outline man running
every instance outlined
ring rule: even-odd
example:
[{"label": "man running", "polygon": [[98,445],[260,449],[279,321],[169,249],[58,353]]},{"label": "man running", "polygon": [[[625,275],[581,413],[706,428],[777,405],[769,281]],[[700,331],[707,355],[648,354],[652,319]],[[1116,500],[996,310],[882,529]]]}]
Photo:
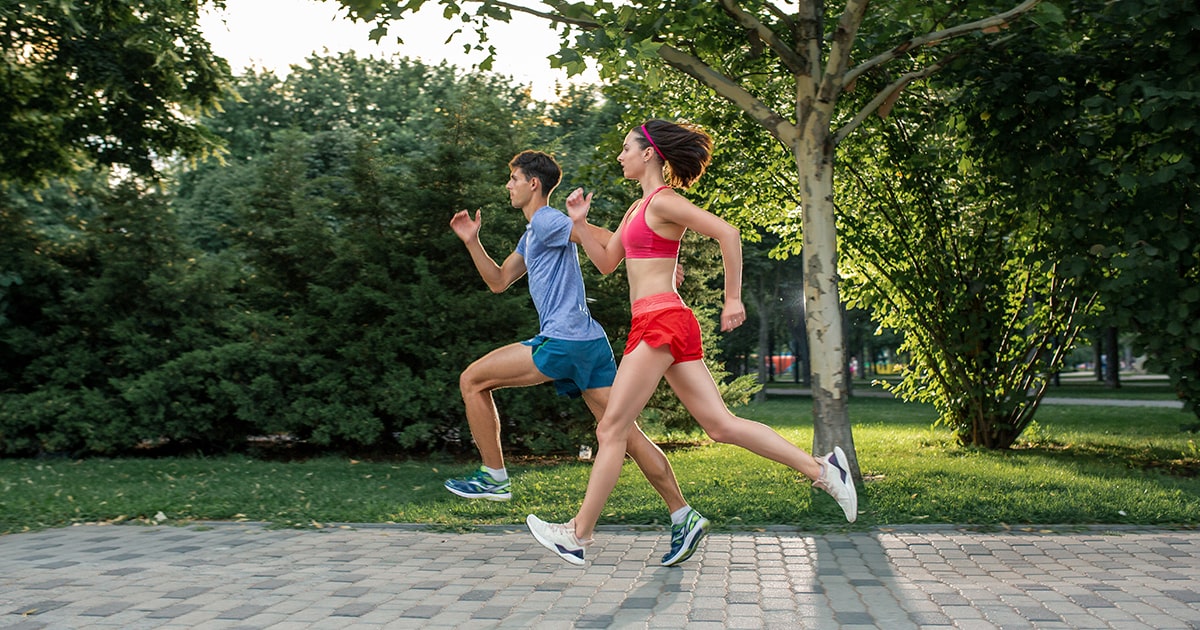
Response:
[{"label": "man running", "polygon": [[[460,387],[472,436],[481,455],[483,466],[469,477],[446,480],[445,488],[460,497],[505,501],[511,498],[511,484],[505,467],[500,439],[500,423],[492,392],[499,388],[532,386],[553,380],[559,395],[582,398],[598,421],[603,416],[617,367],[604,329],[590,316],[570,217],[548,205],[549,197],[561,179],[561,168],[549,154],[526,150],[509,161],[510,176],[506,186],[512,206],[521,210],[529,224],[513,252],[499,266],[488,254],[478,238],[482,221],[478,210],[473,219],[467,211],[456,212],[449,225],[465,244],[478,271],[491,291],[501,293],[528,272],[530,293],[539,317],[540,332],[531,339],[497,348],[469,365],[460,377]],[[672,468],[660,448],[635,425],[626,450],[669,507],[672,523],[671,550],[661,559],[664,566],[677,564],[689,558],[708,529],[708,521],[685,502]],[[599,240],[606,240],[612,233],[597,227]]]}]

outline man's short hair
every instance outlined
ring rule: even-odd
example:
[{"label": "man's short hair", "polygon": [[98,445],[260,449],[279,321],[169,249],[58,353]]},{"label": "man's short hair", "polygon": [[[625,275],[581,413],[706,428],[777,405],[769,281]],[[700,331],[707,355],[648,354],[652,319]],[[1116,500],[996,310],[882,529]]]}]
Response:
[{"label": "man's short hair", "polygon": [[562,173],[560,166],[549,154],[539,151],[526,150],[518,154],[510,160],[509,167],[513,170],[520,169],[528,178],[536,178],[540,181],[544,194],[548,198],[560,181]]}]

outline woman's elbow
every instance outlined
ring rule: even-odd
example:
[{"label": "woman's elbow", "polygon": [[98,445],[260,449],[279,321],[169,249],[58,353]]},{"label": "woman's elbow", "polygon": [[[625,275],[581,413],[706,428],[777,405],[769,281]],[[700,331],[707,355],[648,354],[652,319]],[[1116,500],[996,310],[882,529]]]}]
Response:
[{"label": "woman's elbow", "polygon": [[736,243],[740,244],[740,230],[736,227],[730,224],[726,224],[727,226],[724,234],[722,239],[728,239]]}]

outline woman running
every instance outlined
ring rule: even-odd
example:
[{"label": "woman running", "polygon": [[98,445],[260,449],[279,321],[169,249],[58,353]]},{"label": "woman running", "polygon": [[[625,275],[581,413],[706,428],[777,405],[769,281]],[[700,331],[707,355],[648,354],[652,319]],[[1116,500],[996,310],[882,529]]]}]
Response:
[{"label": "woman running", "polygon": [[[575,231],[589,258],[606,275],[625,260],[632,306],[632,323],[623,358],[618,367],[607,407],[596,429],[598,446],[584,500],[574,519],[564,524],[546,522],[531,514],[527,518],[528,527],[537,541],[572,564],[582,565],[598,519],[621,473],[629,432],[663,377],[706,434],[714,441],[733,444],[799,471],[836,499],[850,523],[857,517],[857,496],[845,456],[840,446],[824,457],[813,457],[764,424],[734,416],[726,406],[703,360],[700,330],[695,316],[676,292],[675,272],[682,235],[689,229],[719,241],[724,265],[725,301],[721,316],[721,331],[730,331],[745,322],[745,310],[740,297],[742,261],[739,231],[727,222],[687,201],[675,188],[687,189],[699,179],[711,160],[712,139],[695,125],[650,120],[627,134],[618,160],[626,178],[639,181],[644,196],[632,205],[606,245],[593,237],[586,223],[592,195],[575,189],[565,202]],[[686,537],[680,546],[689,557],[706,531],[708,522],[696,513],[687,527],[673,526],[673,535]]]}]

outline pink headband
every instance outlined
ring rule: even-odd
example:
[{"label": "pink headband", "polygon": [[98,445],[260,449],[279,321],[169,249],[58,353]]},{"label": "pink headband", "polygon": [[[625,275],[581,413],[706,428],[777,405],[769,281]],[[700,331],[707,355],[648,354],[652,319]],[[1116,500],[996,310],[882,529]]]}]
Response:
[{"label": "pink headband", "polygon": [[661,151],[654,142],[647,130],[644,124],[640,128],[644,136],[649,142],[657,154],[664,163],[666,162],[666,158]]}]

